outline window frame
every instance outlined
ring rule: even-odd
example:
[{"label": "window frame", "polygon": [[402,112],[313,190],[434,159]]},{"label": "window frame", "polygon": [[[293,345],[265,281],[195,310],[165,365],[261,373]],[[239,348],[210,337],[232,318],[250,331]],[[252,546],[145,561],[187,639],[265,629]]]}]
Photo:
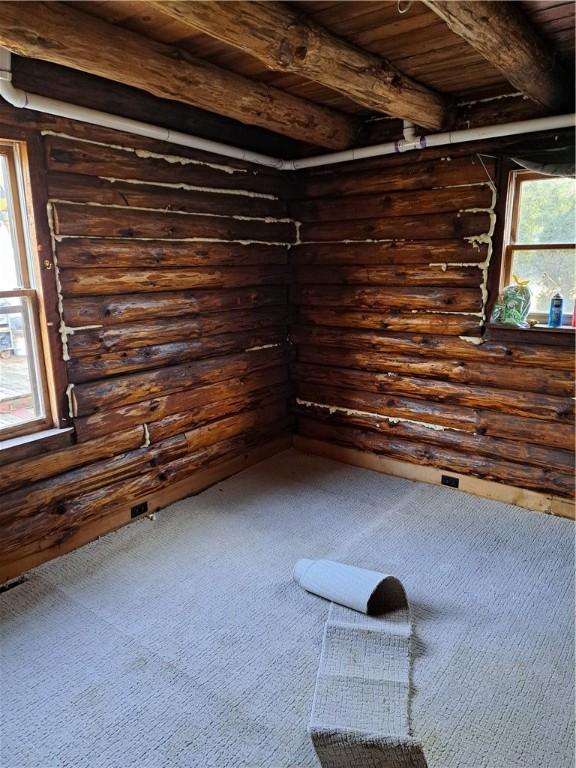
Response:
[{"label": "window frame", "polygon": [[497,160],[495,180],[497,193],[495,210],[496,222],[492,243],[493,249],[489,267],[487,285],[487,301],[485,305],[485,339],[506,343],[522,338],[523,343],[545,344],[573,346],[576,329],[570,326],[552,328],[545,325],[534,325],[528,328],[505,326],[490,322],[494,306],[504,287],[504,253],[511,214],[512,198],[512,172],[525,170],[511,159],[500,156]]},{"label": "window frame", "polygon": [[68,426],[69,422],[64,410],[67,379],[59,335],[60,318],[58,308],[58,298],[47,209],[46,171],[41,137],[37,132],[2,124],[0,128],[0,153],[8,158],[8,170],[19,258],[25,287],[9,291],[3,291],[1,295],[21,296],[28,309],[33,338],[38,391],[43,403],[43,415],[24,423],[0,429],[0,446],[18,444],[19,440],[40,440],[46,435],[54,435],[54,431]]},{"label": "window frame", "polygon": [[[506,286],[511,283],[514,254],[519,251],[532,251],[563,250],[576,252],[576,243],[548,243],[532,244],[516,243],[518,227],[521,191],[521,184],[527,181],[543,181],[558,177],[527,170],[518,167],[509,171],[507,196],[508,200],[505,217],[503,249],[500,273],[500,280],[499,293]],[[549,313],[530,312],[528,319],[542,325],[546,325]],[[562,326],[568,329],[570,321],[571,314],[564,311]]]}]

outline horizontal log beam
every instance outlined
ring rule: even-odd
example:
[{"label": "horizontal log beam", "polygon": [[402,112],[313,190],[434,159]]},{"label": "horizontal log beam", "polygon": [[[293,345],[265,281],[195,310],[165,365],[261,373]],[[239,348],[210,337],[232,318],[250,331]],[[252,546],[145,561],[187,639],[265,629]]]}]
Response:
[{"label": "horizontal log beam", "polygon": [[425,4],[444,21],[453,32],[461,37],[476,50],[491,64],[498,69],[514,87],[535,102],[551,109],[558,109],[566,105],[569,100],[569,79],[563,69],[557,54],[538,34],[527,19],[518,3],[485,0],[465,1],[424,0]]},{"label": "horizontal log beam", "polygon": [[[219,158],[219,162],[215,163],[187,158],[186,153],[178,154],[181,148],[170,145],[153,146],[157,149],[165,149],[163,153],[147,149],[136,151],[141,140],[122,135],[108,137],[108,141],[82,140],[65,136],[46,136],[45,141],[46,166],[49,172],[117,180],[146,182],[152,184],[172,184],[177,191],[183,184],[202,190],[215,189],[250,191],[257,194],[276,197],[280,187],[278,176],[269,174],[254,165],[254,171],[228,164],[228,159]],[[117,145],[123,137],[126,144]]]},{"label": "horizontal log beam", "polygon": [[229,416],[247,411],[259,412],[271,406],[280,409],[275,418],[287,415],[289,388],[288,381],[281,385],[262,389],[234,398],[212,402],[191,411],[179,411],[149,424],[149,437],[153,445],[177,434],[189,432],[221,418],[225,415]]},{"label": "horizontal log beam", "polygon": [[191,213],[204,213],[227,216],[268,217],[283,218],[286,214],[286,203],[277,199],[237,194],[232,190],[227,194],[205,191],[163,187],[147,183],[136,184],[91,176],[55,172],[48,175],[48,196],[53,199],[82,203],[97,202],[104,205],[153,209]]},{"label": "horizontal log beam", "polygon": [[133,292],[152,292],[182,290],[197,288],[236,288],[249,286],[286,285],[288,281],[288,272],[286,267],[268,266],[211,268],[209,267],[146,270],[110,269],[100,271],[95,269],[71,270],[62,270],[60,274],[62,289],[65,296],[89,295],[94,296]]},{"label": "horizontal log beam", "polygon": [[347,240],[402,239],[420,240],[461,238],[478,235],[487,234],[491,227],[491,218],[489,212],[464,212],[458,215],[452,213],[406,216],[370,218],[362,218],[352,221],[331,221],[303,223],[300,229],[300,238],[302,242],[341,242]]},{"label": "horizontal log beam", "polygon": [[302,418],[300,425],[301,433],[305,436],[382,454],[413,463],[440,467],[444,469],[527,488],[549,492],[568,497],[572,496],[574,491],[573,479],[569,476],[559,473],[555,473],[543,468],[531,467],[478,453],[468,454],[457,447],[453,448],[437,445],[431,445],[390,435],[376,434],[367,430],[342,425],[332,426]]},{"label": "horizontal log beam", "polygon": [[371,351],[363,351],[322,346],[298,346],[297,353],[297,361],[336,367],[349,368],[389,374],[389,379],[393,382],[396,375],[403,375],[437,379],[450,382],[516,390],[525,393],[539,393],[570,398],[574,390],[574,377],[571,371],[556,371],[552,377],[548,375],[547,369],[523,366],[497,365],[478,360],[472,361],[415,357]]},{"label": "horizontal log beam", "polygon": [[294,276],[297,283],[308,285],[360,285],[435,286],[458,286],[469,287],[480,286],[482,279],[482,274],[479,268],[475,266],[460,267],[456,266],[446,268],[446,264],[427,266],[401,265],[376,267],[370,266],[365,267],[357,266],[333,266],[328,270],[322,266],[309,266],[295,267]]},{"label": "horizontal log beam", "polygon": [[0,32],[0,44],[17,54],[66,66],[138,88],[159,97],[182,102],[230,117],[247,124],[260,126],[308,143],[332,149],[342,149],[352,144],[358,132],[358,123],[351,117],[301,99],[272,87],[252,81],[189,55],[181,50],[146,38],[98,19],[63,3],[35,3],[4,2],[2,8],[2,26]]},{"label": "horizontal log beam", "polygon": [[270,367],[266,366],[238,378],[233,378],[166,394],[157,395],[153,398],[75,419],[75,428],[78,441],[83,442],[108,434],[113,430],[126,430],[145,422],[151,427],[156,421],[161,421],[184,411],[188,414],[197,413],[199,421],[203,421],[215,403],[241,399],[248,401],[253,392],[266,388],[269,392],[282,390],[288,379],[288,367],[272,355]]},{"label": "horizontal log beam", "polygon": [[498,438],[502,438],[574,452],[574,432],[571,424],[517,416],[495,411],[394,395],[387,395],[350,388],[307,382],[300,378],[297,383],[297,393],[301,400],[381,415],[397,419],[405,419]]},{"label": "horizontal log beam", "polygon": [[293,223],[262,220],[246,220],[227,217],[153,211],[95,205],[87,205],[57,202],[52,204],[55,234],[67,236],[176,239],[196,238],[201,239],[216,239],[232,241],[255,241],[279,243],[291,243],[295,238],[295,228]]},{"label": "horizontal log beam", "polygon": [[387,193],[399,191],[421,190],[459,185],[488,184],[495,173],[495,163],[487,158],[483,165],[479,160],[468,157],[458,157],[454,159],[425,159],[419,162],[415,160],[407,166],[405,159],[401,165],[388,167],[383,157],[374,169],[351,171],[348,165],[338,173],[323,173],[309,172],[302,175],[297,185],[297,197],[305,199]]},{"label": "horizontal log beam", "polygon": [[[219,446],[233,440],[245,445],[286,421],[283,402],[260,411],[254,410],[219,420],[163,442],[158,447],[142,448],[68,472],[5,495],[0,516],[1,527],[0,541],[3,551],[8,552],[20,546],[25,532],[30,542],[41,528],[47,536],[62,528],[62,521],[69,508],[73,508],[80,518],[88,509],[100,514],[103,506],[109,512],[113,505],[106,495],[106,487],[117,482],[126,482],[154,468],[161,483],[176,482],[193,462],[197,468],[211,464],[210,453],[197,455],[197,451],[213,446]],[[126,504],[126,497],[119,502]]]},{"label": "horizontal log beam", "polygon": [[492,410],[507,414],[556,422],[572,423],[574,415],[574,402],[567,398],[526,392],[520,399],[517,392],[503,388],[484,387],[470,384],[464,385],[450,382],[399,375],[390,376],[386,374],[304,363],[296,363],[294,367],[297,378],[310,383],[326,385],[336,381],[341,387],[381,394],[382,397],[393,396],[402,396],[430,400],[436,403],[440,403]]},{"label": "horizontal log beam", "polygon": [[[65,301],[64,316],[68,326],[97,325],[106,326],[157,318],[169,318],[217,312],[228,310],[257,308],[282,305],[286,303],[286,288],[275,286],[232,288],[225,291],[214,289],[189,290],[154,293],[130,293],[128,285],[123,287],[126,292],[113,295],[107,295],[95,297],[69,298]],[[143,249],[146,244],[138,243]]]},{"label": "horizontal log beam", "polygon": [[149,344],[143,347],[99,354],[75,359],[67,364],[68,377],[69,381],[76,384],[119,375],[180,364],[191,361],[240,352],[247,349],[283,344],[286,334],[284,325],[245,333],[233,333],[210,336],[200,339],[161,344]]},{"label": "horizontal log beam", "polygon": [[[302,151],[302,144],[270,131],[252,126],[243,125],[235,120],[178,102],[159,99],[143,91],[75,70],[35,59],[16,57],[13,61],[13,81],[16,87],[34,93],[41,93],[48,97],[180,131],[190,134],[275,156],[281,156]],[[83,135],[90,139],[97,138],[101,131],[93,126],[24,109],[15,110],[2,102],[0,106],[0,122],[17,123],[19,127],[41,130],[51,130],[75,136]],[[195,154],[221,163],[222,157],[195,150],[179,147],[178,152],[191,156]],[[227,159],[226,163],[235,165],[243,162]]]},{"label": "horizontal log beam", "polygon": [[183,24],[216,38],[257,58],[272,70],[291,72],[340,92],[365,107],[399,117],[431,129],[440,129],[449,119],[449,100],[403,74],[388,61],[338,38],[310,19],[301,17],[284,4],[267,2],[173,2],[162,1],[154,3],[158,10]]},{"label": "horizontal log beam", "polygon": [[487,186],[471,186],[429,190],[419,190],[370,195],[357,195],[353,207],[347,199],[333,198],[294,202],[289,205],[291,215],[300,222],[353,221],[366,218],[426,215],[459,211],[470,208],[492,208],[493,191]]},{"label": "horizontal log beam", "polygon": [[434,429],[418,423],[383,418],[377,415],[343,410],[330,411],[328,407],[296,404],[295,409],[297,416],[336,427],[340,425],[351,426],[378,433],[385,437],[400,438],[417,441],[422,444],[437,445],[473,456],[477,454],[490,457],[496,457],[568,475],[572,478],[573,472],[573,454],[569,451],[528,444],[522,442],[452,429]]},{"label": "horizontal log beam", "polygon": [[244,352],[224,357],[218,357],[155,370],[119,376],[111,380],[77,385],[73,390],[73,408],[74,416],[81,416],[142,401],[149,401],[160,395],[220,381],[236,376],[240,377],[255,371],[284,363],[287,352],[282,348]]},{"label": "horizontal log beam", "polygon": [[63,269],[70,268],[122,268],[133,269],[138,268],[244,266],[269,265],[285,265],[287,261],[288,247],[256,243],[225,243],[188,241],[184,242],[169,242],[162,240],[133,241],[120,238],[69,238],[56,243],[58,266]]},{"label": "horizontal log beam", "polygon": [[0,489],[3,493],[53,476],[62,474],[72,469],[139,448],[145,442],[145,434],[142,426],[134,426],[128,430],[112,434],[87,442],[82,445],[74,445],[43,455],[19,461],[16,469],[14,464],[3,466],[0,470]]},{"label": "horizontal log beam", "polygon": [[326,326],[353,330],[360,329],[369,329],[392,332],[409,333],[423,333],[453,335],[478,336],[480,332],[480,319],[465,315],[449,314],[438,314],[422,312],[368,312],[301,305],[296,308],[295,321],[299,326]]},{"label": "horizontal log beam", "polygon": [[473,243],[463,240],[434,240],[430,239],[416,242],[388,241],[373,243],[320,243],[295,245],[290,250],[290,258],[293,264],[320,265],[324,266],[343,265],[358,266],[367,265],[384,266],[396,264],[465,263],[479,263],[486,260],[488,252],[487,243]]},{"label": "horizontal log beam", "polygon": [[480,289],[439,287],[416,287],[404,288],[388,287],[384,288],[370,287],[294,286],[291,290],[292,301],[296,304],[330,307],[340,307],[353,309],[382,310],[426,310],[456,312],[479,312],[482,307],[482,298]]},{"label": "horizontal log beam", "polygon": [[196,317],[192,315],[176,318],[160,319],[107,326],[97,329],[88,329],[75,332],[68,338],[68,350],[73,359],[97,353],[112,352],[149,347],[151,343],[164,344],[179,341],[201,340],[208,337],[222,334],[243,333],[271,327],[283,327],[286,323],[286,308],[282,306],[270,308],[213,313]]},{"label": "horizontal log beam", "polygon": [[506,369],[511,365],[528,366],[537,366],[545,369],[574,371],[573,352],[568,349],[559,349],[555,346],[505,343],[486,341],[480,344],[449,336],[425,334],[420,335],[398,334],[348,329],[345,333],[328,328],[293,328],[291,336],[298,344],[310,344],[320,346],[334,346],[339,349],[353,349],[390,354],[405,354],[415,356],[435,357],[471,360],[500,364]]}]

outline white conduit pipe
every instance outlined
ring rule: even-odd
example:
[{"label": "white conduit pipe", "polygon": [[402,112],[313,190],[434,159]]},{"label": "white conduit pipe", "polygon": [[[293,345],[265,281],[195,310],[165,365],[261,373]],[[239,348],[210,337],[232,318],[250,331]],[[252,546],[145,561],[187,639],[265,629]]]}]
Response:
[{"label": "white conduit pipe", "polygon": [[[570,114],[540,118],[416,137],[370,146],[328,153],[295,160],[281,159],[131,119],[26,92],[13,86],[11,68],[11,53],[0,47],[0,96],[13,106],[117,130],[196,149],[265,166],[288,171],[311,168],[427,148],[540,131],[574,127],[576,115]],[[410,137],[410,129],[405,133]]]}]

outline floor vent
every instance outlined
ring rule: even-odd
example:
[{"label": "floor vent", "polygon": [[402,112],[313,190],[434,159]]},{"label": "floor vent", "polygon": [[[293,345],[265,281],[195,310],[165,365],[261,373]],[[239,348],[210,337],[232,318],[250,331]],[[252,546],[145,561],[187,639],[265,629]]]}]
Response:
[{"label": "floor vent", "polygon": [[131,508],[131,518],[134,518],[146,513],[147,513],[148,509],[148,502],[143,502],[136,505]]}]

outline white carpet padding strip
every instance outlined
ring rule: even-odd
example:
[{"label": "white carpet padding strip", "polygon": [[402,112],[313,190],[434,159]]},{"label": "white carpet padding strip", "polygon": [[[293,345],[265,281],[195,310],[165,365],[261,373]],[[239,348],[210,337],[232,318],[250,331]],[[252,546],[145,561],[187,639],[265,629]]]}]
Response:
[{"label": "white carpet padding strip", "polygon": [[410,737],[409,712],[411,650],[411,618],[405,591],[399,580],[381,573],[325,560],[299,560],[294,570],[294,577],[305,589],[332,600],[325,628],[309,727],[309,731],[322,768],[427,768],[421,746]]}]

